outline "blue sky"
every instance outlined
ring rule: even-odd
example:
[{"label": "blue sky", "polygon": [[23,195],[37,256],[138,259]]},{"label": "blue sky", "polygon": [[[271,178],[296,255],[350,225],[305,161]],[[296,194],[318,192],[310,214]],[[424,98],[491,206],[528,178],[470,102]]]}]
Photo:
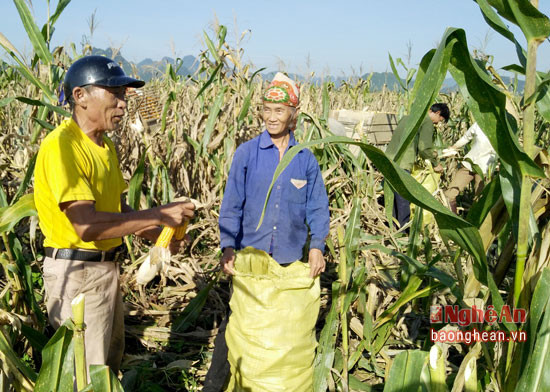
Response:
[{"label": "blue sky", "polygon": [[[447,27],[460,27],[466,30],[470,49],[479,48],[494,56],[494,65],[498,67],[517,62],[513,45],[490,29],[483,19],[476,3],[470,0],[378,0],[328,1],[322,0],[234,1],[112,0],[72,0],[58,21],[52,44],[60,45],[76,42],[78,49],[83,35],[89,34],[88,21],[95,9],[98,24],[91,41],[97,47],[122,47],[122,53],[127,59],[137,62],[148,57],[156,60],[166,56],[197,55],[204,46],[202,39],[203,30],[210,32],[214,17],[229,28],[228,39],[233,45],[244,30],[250,30],[241,43],[245,53],[244,58],[257,67],[267,67],[269,71],[282,70],[304,74],[314,70],[318,76],[329,74],[337,76],[389,70],[388,53],[407,61],[410,46],[410,65],[416,66],[425,52],[436,46]],[[31,47],[13,2],[4,0],[0,8],[3,18],[0,30],[22,53],[31,53]],[[539,51],[538,68],[545,71],[550,70],[550,42],[544,42]],[[32,0],[35,18],[41,27],[47,17],[46,0]],[[540,10],[550,16],[550,1],[540,2]],[[518,29],[512,28],[517,37],[523,37]],[[51,0],[52,12],[58,1]]]}]

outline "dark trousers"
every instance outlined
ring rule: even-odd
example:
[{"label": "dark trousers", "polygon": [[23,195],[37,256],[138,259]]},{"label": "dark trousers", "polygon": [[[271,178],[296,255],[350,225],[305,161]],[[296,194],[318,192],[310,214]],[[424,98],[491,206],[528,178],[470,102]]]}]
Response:
[{"label": "dark trousers", "polygon": [[230,365],[227,359],[228,355],[228,350],[225,337],[226,326],[229,318],[229,313],[219,326],[217,335],[214,341],[214,349],[211,364],[205,378],[204,386],[202,390],[204,392],[221,392],[230,373]]},{"label": "dark trousers", "polygon": [[394,192],[393,216],[398,220],[400,227],[402,227],[409,222],[410,218],[410,202],[398,194],[399,193]]}]

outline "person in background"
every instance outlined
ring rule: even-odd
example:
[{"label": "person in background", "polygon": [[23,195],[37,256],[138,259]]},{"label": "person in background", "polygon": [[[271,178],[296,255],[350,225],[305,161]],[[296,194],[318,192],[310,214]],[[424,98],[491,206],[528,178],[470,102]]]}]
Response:
[{"label": "person in background", "polygon": [[[324,250],[329,228],[329,214],[328,199],[318,162],[312,152],[306,149],[300,151],[293,159],[274,184],[266,209],[263,224],[256,230],[271,181],[276,168],[286,152],[297,144],[293,131],[295,127],[299,100],[299,91],[294,81],[281,73],[277,73],[263,96],[262,118],[266,128],[260,135],[238,147],[234,155],[226,186],[219,217],[220,236],[222,252],[221,265],[224,273],[232,275],[237,250],[252,247],[266,252],[281,265],[286,266],[303,258],[304,250],[311,269],[311,277],[315,277],[325,270]],[[206,377],[203,392],[221,391],[230,372],[225,339],[226,319],[222,324],[215,341],[215,348],[210,368]]]},{"label": "person in background", "polygon": [[[436,172],[441,172],[442,168],[438,160],[437,153],[433,147],[433,143],[435,134],[435,126],[441,122],[449,120],[450,114],[449,107],[444,103],[435,103],[430,108],[426,117],[421,124],[417,133],[398,162],[400,167],[410,173],[415,163],[419,160],[430,160]],[[401,228],[410,221],[410,202],[394,191],[394,200],[393,215],[397,220]],[[391,140],[386,149],[385,153],[390,159],[394,159],[402,142],[404,136],[405,127],[404,127],[406,115],[400,121],[394,132]]]},{"label": "person in background", "polygon": [[[64,121],[43,140],[38,153],[35,170],[34,199],[44,240],[45,255],[43,269],[48,317],[52,327],[57,328],[71,316],[71,301],[79,294],[85,294],[85,343],[87,364],[106,364],[117,374],[124,350],[124,317],[122,297],[119,285],[119,267],[117,263],[120,254],[123,235],[136,234],[154,242],[160,233],[160,225],[179,226],[194,216],[194,204],[184,202],[177,202],[142,211],[134,211],[125,202],[122,196],[127,186],[123,179],[113,142],[106,135],[106,131],[118,131],[126,109],[125,91],[129,87],[142,87],[144,82],[127,76],[113,60],[100,56],[87,56],[75,61],[67,71],[64,82],[64,95],[70,106],[72,117]],[[173,240],[171,249],[174,253],[183,245],[183,241]]]},{"label": "person in background", "polygon": [[442,151],[442,158],[453,156],[459,153],[457,151],[471,142],[471,149],[464,157],[461,163],[461,166],[454,175],[450,184],[444,193],[453,212],[457,214],[457,197],[473,180],[475,185],[474,190],[475,194],[479,194],[483,186],[483,178],[473,169],[472,164],[478,166],[484,177],[488,174],[489,168],[493,166],[496,161],[496,153],[487,137],[476,122],[472,125],[460,139],[450,147]]}]

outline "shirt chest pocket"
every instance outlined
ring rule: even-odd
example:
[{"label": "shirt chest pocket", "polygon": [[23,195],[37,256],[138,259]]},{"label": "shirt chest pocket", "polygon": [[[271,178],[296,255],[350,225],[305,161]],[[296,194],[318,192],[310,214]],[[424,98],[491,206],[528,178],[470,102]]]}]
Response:
[{"label": "shirt chest pocket", "polygon": [[307,197],[307,180],[300,178],[291,178],[289,182],[288,188],[289,196],[289,202],[295,203],[302,204],[306,203]]}]

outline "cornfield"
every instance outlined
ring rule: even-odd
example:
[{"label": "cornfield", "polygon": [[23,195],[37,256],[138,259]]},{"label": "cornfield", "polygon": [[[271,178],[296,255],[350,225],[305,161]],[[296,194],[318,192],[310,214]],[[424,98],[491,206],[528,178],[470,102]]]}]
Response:
[{"label": "cornfield", "polygon": [[[549,183],[550,76],[536,70],[536,49],[550,34],[550,20],[527,0],[476,0],[489,26],[510,41],[517,50],[519,63],[506,68],[525,77],[523,94],[505,83],[487,60],[471,56],[465,30],[449,28],[436,48],[425,54],[417,69],[406,69],[400,92],[370,90],[369,78],[351,79],[344,83],[303,84],[296,136],[301,145],[285,154],[276,173],[280,173],[300,148],[311,148],[320,165],[330,201],[331,227],[327,243],[327,270],[321,277],[321,312],[317,326],[318,345],[314,373],[314,391],[550,391],[547,363],[550,359],[550,267]],[[261,132],[261,94],[266,85],[259,72],[243,62],[243,51],[226,43],[226,26],[217,25],[212,33],[205,32],[198,73],[188,77],[178,76],[177,65],[168,65],[164,76],[149,82],[145,90],[158,97],[159,122],[152,124],[139,115],[145,102],[138,94],[131,97],[122,129],[109,135],[115,142],[128,190],[128,204],[135,209],[149,208],[188,196],[201,207],[187,229],[193,241],[186,251],[172,258],[168,272],[145,286],[136,282],[137,271],[152,245],[130,236],[124,239],[129,254],[121,264],[121,283],[125,298],[126,346],[121,378],[100,365],[81,370],[81,320],[71,318],[56,332],[46,322],[41,266],[44,252],[33,201],[33,168],[41,139],[71,113],[59,105],[56,92],[71,61],[89,52],[90,48],[50,47],[50,32],[71,0],[60,0],[43,29],[36,25],[24,0],[14,0],[35,52],[27,63],[4,35],[0,34],[0,44],[9,60],[0,62],[0,279],[0,391],[71,391],[74,373],[80,390],[175,391],[200,389],[210,362],[216,330],[228,311],[229,281],[220,273],[217,217],[235,147]],[[342,109],[408,114],[405,139],[396,158],[405,152],[433,101],[449,103],[452,121],[438,131],[438,149],[452,145],[473,122],[478,122],[498,154],[498,166],[487,176],[481,196],[468,191],[460,197],[460,215],[452,214],[440,189],[432,195],[377,147],[360,140],[334,135],[329,126],[331,111]],[[494,310],[500,323],[475,323],[466,327],[430,323],[432,305]],[[432,329],[457,332],[474,328],[480,331],[527,332],[527,341],[452,343],[433,342]],[[416,206],[408,232],[393,227],[390,208],[392,188]],[[441,94],[439,90],[448,71],[455,80],[460,92]],[[526,321],[518,324],[503,315],[510,308],[527,309]],[[447,167],[439,189],[446,188],[459,161],[453,159],[442,162]],[[506,111],[507,100],[522,114],[516,119]],[[518,25],[525,37],[515,37],[506,24]],[[423,222],[423,210],[433,214],[434,223]],[[396,76],[402,62],[389,59]],[[88,370],[92,382],[88,386],[84,376]],[[520,38],[526,38],[527,48],[521,47]]]}]

